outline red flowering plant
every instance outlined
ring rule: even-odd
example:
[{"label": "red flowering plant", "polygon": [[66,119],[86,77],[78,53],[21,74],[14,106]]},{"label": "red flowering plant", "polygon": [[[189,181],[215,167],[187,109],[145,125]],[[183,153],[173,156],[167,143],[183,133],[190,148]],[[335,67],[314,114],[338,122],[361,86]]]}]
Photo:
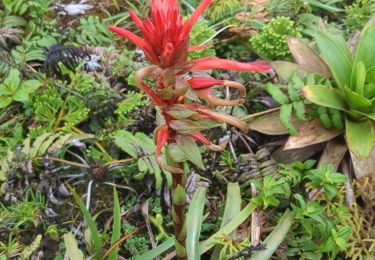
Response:
[{"label": "red flowering plant", "polygon": [[[185,206],[186,202],[185,187],[187,172],[186,161],[190,161],[200,167],[204,167],[196,141],[206,146],[209,150],[218,151],[225,148],[228,140],[216,145],[206,138],[201,132],[219,125],[223,123],[227,123],[240,129],[245,132],[249,130],[248,126],[242,121],[232,116],[217,112],[208,107],[221,106],[231,106],[243,103],[245,99],[228,100],[220,99],[213,94],[213,86],[226,86],[238,90],[243,98],[246,94],[246,89],[242,84],[232,81],[200,77],[193,77],[187,72],[217,69],[259,72],[261,73],[268,72],[271,68],[267,62],[260,62],[244,63],[213,57],[202,58],[195,60],[188,60],[189,52],[200,50],[206,46],[189,46],[189,35],[193,26],[213,0],[203,0],[185,23],[179,13],[178,0],[152,0],[152,19],[146,18],[143,22],[133,11],[129,10],[131,18],[143,34],[143,38],[125,29],[112,26],[109,29],[134,43],[142,50],[147,58],[153,65],[140,69],[135,76],[136,85],[148,94],[160,113],[159,125],[154,134],[156,142],[156,153],[157,161],[162,168],[172,173],[173,179],[173,201],[172,214],[175,227],[176,249],[177,257],[183,260],[186,256],[185,245],[186,236],[185,219]],[[146,78],[155,80],[155,86],[151,87],[144,82]],[[161,154],[162,147],[166,147],[166,160]]]}]

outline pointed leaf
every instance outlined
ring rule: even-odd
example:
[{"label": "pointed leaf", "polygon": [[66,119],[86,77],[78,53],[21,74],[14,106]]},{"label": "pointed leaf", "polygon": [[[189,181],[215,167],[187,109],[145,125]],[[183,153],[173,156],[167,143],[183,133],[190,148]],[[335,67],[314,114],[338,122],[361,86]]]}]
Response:
[{"label": "pointed leaf", "polygon": [[[363,62],[359,62],[355,64],[356,66],[356,72],[353,69],[353,73],[356,73],[357,73],[356,77],[355,88],[355,92],[362,96],[363,96],[364,92],[364,87],[366,79],[366,69]],[[353,82],[352,83],[353,85]]]},{"label": "pointed leaf", "polygon": [[351,77],[352,69],[352,59],[349,50],[346,45],[345,40],[341,36],[337,35],[330,35],[324,32],[317,32],[315,36],[319,49],[325,61],[328,65],[330,69],[332,74],[341,89],[345,86],[350,86]]},{"label": "pointed leaf", "polygon": [[94,258],[97,259],[101,259],[103,247],[102,246],[102,242],[97,228],[93,218],[85,206],[81,199],[72,187],[68,186],[69,189],[72,194],[74,199],[76,203],[80,208],[85,220],[87,223],[91,232],[95,251],[96,254]]},{"label": "pointed leaf", "polygon": [[271,232],[271,234],[267,236],[266,240],[264,241],[266,248],[264,251],[260,251],[256,252],[253,256],[248,259],[253,260],[261,260],[270,259],[271,257],[277,249],[280,244],[282,243],[293,223],[294,218],[295,214],[288,209],[287,209],[281,218],[278,224],[275,229]]},{"label": "pointed leaf", "polygon": [[[242,201],[240,187],[238,183],[237,182],[235,183],[228,183],[227,189],[227,193],[225,207],[222,221],[220,227],[221,228],[222,228],[234,218],[241,210],[241,205]],[[222,247],[222,245],[216,245],[210,259],[213,260],[219,259],[219,255]],[[235,240],[236,236],[235,232],[232,232],[231,236],[233,240],[234,238]]]},{"label": "pointed leaf", "polygon": [[[355,59],[354,60],[354,64],[357,64],[359,62],[363,62],[366,70],[368,70],[375,65],[375,51],[374,53],[375,47],[375,24],[371,22],[365,26],[360,36],[356,51]],[[357,73],[356,71],[358,68],[354,66],[353,71],[352,79],[352,83],[358,82],[356,81]]]},{"label": "pointed leaf", "polygon": [[306,86],[302,88],[302,93],[305,97],[307,99],[312,102],[321,106],[334,108],[343,111],[348,111],[346,100],[340,92],[340,91],[334,88],[329,87],[320,85],[315,85],[313,86]]},{"label": "pointed leaf", "polygon": [[207,188],[201,187],[196,190],[194,194],[191,202],[189,208],[186,218],[187,237],[186,242],[186,246],[188,259],[197,260],[201,259],[200,258],[199,245],[199,241],[200,233],[203,222],[203,218],[205,202],[205,197]]},{"label": "pointed leaf", "polygon": [[372,102],[363,96],[351,90],[347,87],[344,87],[345,95],[346,93],[346,98],[349,104],[350,108],[357,110],[360,112],[367,113],[372,107]]},{"label": "pointed leaf", "polygon": [[[121,212],[119,200],[117,192],[114,186],[113,191],[114,201],[113,212],[113,216],[112,235],[111,242],[112,246],[114,244],[120,239],[121,235]],[[120,247],[116,247],[116,248],[112,250],[108,257],[109,260],[117,260],[118,252]]]}]

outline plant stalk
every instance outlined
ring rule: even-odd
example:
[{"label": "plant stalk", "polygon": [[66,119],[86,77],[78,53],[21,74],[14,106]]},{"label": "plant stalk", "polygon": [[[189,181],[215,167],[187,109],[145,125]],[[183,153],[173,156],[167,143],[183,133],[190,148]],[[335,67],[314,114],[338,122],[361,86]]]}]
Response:
[{"label": "plant stalk", "polygon": [[174,224],[175,234],[175,243],[176,253],[177,259],[182,260],[187,260],[186,253],[186,238],[187,234],[186,229],[185,213],[186,203],[186,195],[185,186],[186,182],[187,170],[182,164],[178,164],[181,169],[184,169],[183,174],[173,173],[173,190],[172,199],[173,203],[172,208],[172,215]]}]

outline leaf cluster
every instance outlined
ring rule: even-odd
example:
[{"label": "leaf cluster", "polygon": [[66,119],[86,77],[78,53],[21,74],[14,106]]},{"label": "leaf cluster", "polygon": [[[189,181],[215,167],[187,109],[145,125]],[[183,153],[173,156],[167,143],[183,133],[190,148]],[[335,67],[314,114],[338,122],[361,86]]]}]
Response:
[{"label": "leaf cluster", "polygon": [[258,30],[257,34],[250,39],[250,44],[252,49],[261,57],[267,59],[276,60],[274,59],[291,60],[291,55],[286,40],[287,36],[301,37],[298,27],[296,27],[293,21],[287,17],[282,16],[273,19],[259,31]]}]

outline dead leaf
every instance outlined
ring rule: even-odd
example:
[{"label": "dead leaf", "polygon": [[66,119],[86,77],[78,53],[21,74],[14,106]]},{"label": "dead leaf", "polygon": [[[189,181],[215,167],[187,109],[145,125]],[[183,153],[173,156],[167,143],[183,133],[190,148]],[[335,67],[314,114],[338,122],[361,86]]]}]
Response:
[{"label": "dead leaf", "polygon": [[307,147],[306,147],[299,149],[287,150],[285,151],[282,146],[278,148],[275,152],[272,153],[272,157],[276,162],[281,163],[291,163],[295,161],[304,161],[310,158],[320,151],[324,148],[324,144],[317,144]]},{"label": "dead leaf", "polygon": [[[279,112],[275,112],[277,113],[272,113],[261,116],[254,120],[248,124],[251,130],[254,130],[264,134],[271,135],[283,135],[288,134],[288,132],[286,128],[282,125],[279,119]],[[294,118],[292,118],[292,122],[291,123],[297,128],[301,125],[302,121],[300,121]]]},{"label": "dead leaf", "polygon": [[324,60],[312,49],[306,44],[299,39],[294,37],[288,37],[287,42],[290,50],[297,64],[298,64],[303,68],[315,73],[318,73],[328,78],[331,76],[331,72],[328,66]]},{"label": "dead leaf", "polygon": [[310,122],[305,123],[298,128],[296,136],[290,136],[284,147],[284,150],[296,149],[328,141],[341,134],[342,131],[335,129],[325,129],[319,120],[315,120]]},{"label": "dead leaf", "polygon": [[293,73],[297,73],[298,76],[302,77],[306,77],[306,76],[311,73],[304,69],[299,65],[295,63],[284,61],[272,61],[271,64],[276,73],[280,79],[286,82],[287,82],[293,74]]},{"label": "dead leaf", "polygon": [[329,140],[326,145],[322,155],[319,160],[318,167],[323,164],[327,164],[329,163],[333,165],[333,169],[335,172],[338,168],[343,158],[348,150],[348,149],[347,145],[343,142],[339,142],[341,141],[335,139],[330,141]]}]

